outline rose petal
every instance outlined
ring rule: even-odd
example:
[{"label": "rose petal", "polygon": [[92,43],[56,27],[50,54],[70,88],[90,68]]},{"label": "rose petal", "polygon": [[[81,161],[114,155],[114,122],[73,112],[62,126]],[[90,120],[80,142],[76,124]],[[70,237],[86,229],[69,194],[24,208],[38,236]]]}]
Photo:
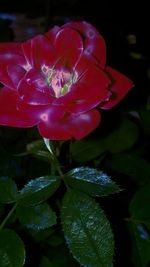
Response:
[{"label": "rose petal", "polygon": [[112,87],[111,85],[112,97],[109,101],[107,101],[100,105],[100,108],[103,109],[109,109],[113,107],[124,98],[124,97],[131,89],[134,85],[133,82],[124,75],[119,72],[115,70],[110,67],[107,67],[106,70],[111,77],[112,77],[113,81],[114,81]]},{"label": "rose petal", "polygon": [[92,66],[79,79],[71,88],[71,91],[67,94],[55,100],[54,102],[56,105],[61,104],[63,104],[69,112],[78,113],[85,112],[95,107],[101,102],[102,102],[108,98],[110,94],[108,90],[108,86],[110,85],[110,80],[108,76],[100,69],[94,66]]},{"label": "rose petal", "polygon": [[100,115],[98,111],[97,110],[93,110],[89,112],[82,114],[80,114],[77,116],[69,114],[66,114],[61,111],[62,107],[54,107],[47,113],[43,114],[43,118],[46,119],[38,125],[38,128],[41,135],[51,140],[67,140],[72,138],[73,137],[78,140],[82,139],[84,137],[94,130],[99,124],[100,122]]},{"label": "rose petal", "polygon": [[48,66],[52,68],[55,63],[56,59],[54,53],[54,49],[51,44],[49,40],[45,36],[39,35],[38,36],[32,39],[32,56],[33,66],[36,68],[41,70],[41,67],[44,66]]},{"label": "rose petal", "polygon": [[71,29],[65,28],[67,29],[63,29],[58,32],[55,38],[54,44],[55,48],[55,53],[57,60],[57,65],[56,63],[57,68],[59,67],[70,68],[72,69],[79,59],[83,51],[83,47],[82,40],[79,34],[73,30]]},{"label": "rose petal", "polygon": [[19,43],[0,43],[0,54],[3,55],[3,54],[11,52],[13,54],[18,54],[22,55],[21,44]]},{"label": "rose petal", "polygon": [[22,46],[23,52],[27,61],[30,67],[30,65],[39,69],[44,65],[53,67],[55,59],[54,58],[54,52],[52,46],[50,42],[46,37],[42,35],[39,35],[27,41],[22,44]]},{"label": "rose petal", "polygon": [[84,21],[82,22],[73,22],[65,24],[63,27],[70,27],[78,31],[83,37],[84,46],[84,50],[87,54],[91,54],[98,60],[101,67],[104,67],[106,63],[106,47],[105,42],[103,38],[95,28],[90,24]]},{"label": "rose petal", "polygon": [[11,79],[8,74],[7,70],[7,66],[4,67],[3,65],[2,67],[0,63],[0,83],[1,83],[5,86],[10,87],[8,88],[14,89],[14,85]]},{"label": "rose petal", "polygon": [[85,72],[86,73],[89,68],[91,68],[91,66],[96,66],[96,62],[94,58],[88,55],[83,53],[76,65],[74,69],[75,69],[75,71],[78,76],[82,76]]},{"label": "rose petal", "polygon": [[17,54],[13,54],[13,53],[9,51],[3,54],[0,54],[0,82],[2,83],[8,87],[12,88],[13,90],[14,85],[12,81],[9,76],[7,70],[9,69],[7,68],[10,64],[11,66],[14,65],[21,65],[21,66],[25,64],[25,59],[21,56]]},{"label": "rose petal", "polygon": [[54,93],[50,86],[49,87],[45,77],[35,69],[31,69],[26,75],[24,78],[24,81],[26,81],[26,83],[32,87],[37,88],[35,89],[43,93],[48,93],[48,95],[50,94],[54,94]]},{"label": "rose petal", "polygon": [[46,38],[48,38],[51,43],[52,44],[53,44],[57,33],[59,32],[60,28],[59,26],[54,26],[51,30],[45,33]]},{"label": "rose petal", "polygon": [[31,86],[23,79],[20,83],[18,88],[18,92],[21,100],[25,102],[26,103],[34,105],[44,105],[51,104],[53,100],[53,98],[50,94],[49,92],[44,92],[44,93],[38,90],[38,88]]},{"label": "rose petal", "polygon": [[67,140],[71,138],[72,137],[72,133],[69,127],[68,122],[66,119],[64,108],[62,107],[51,106],[51,107],[41,115],[41,121],[38,126],[38,129],[40,133],[42,136],[51,140]]},{"label": "rose petal", "polygon": [[99,124],[101,119],[100,114],[97,110],[93,110],[86,113],[79,114],[78,116],[71,115],[69,119],[70,127],[73,133],[73,137],[77,140],[79,140],[85,137],[86,136],[98,127]]},{"label": "rose petal", "polygon": [[29,67],[31,65],[32,67],[33,63],[32,56],[32,51],[31,46],[32,48],[31,42],[32,44],[32,39],[31,39],[27,41],[23,43],[22,42],[21,48],[22,46],[22,51],[26,59],[26,62],[27,60]]},{"label": "rose petal", "polygon": [[34,118],[35,121],[39,122],[43,119],[41,119],[43,114],[45,114],[50,107],[49,105],[31,105],[24,102],[19,99],[18,105],[17,105],[19,110],[20,110],[24,113],[25,113],[29,116],[33,118]]},{"label": "rose petal", "polygon": [[8,74],[11,79],[15,90],[17,90],[20,80],[21,81],[25,74],[26,73],[24,69],[18,65],[9,65],[7,68],[7,70]]},{"label": "rose petal", "polygon": [[29,114],[27,114],[19,110],[17,106],[19,101],[18,96],[16,92],[11,90],[10,89],[5,87],[6,88],[1,89],[0,92],[0,124],[2,125],[16,127],[32,127],[37,124],[37,120],[36,120]]},{"label": "rose petal", "polygon": [[9,87],[12,89],[16,89],[14,88],[14,84],[8,73],[8,66],[11,65],[24,65],[25,63],[25,59],[22,53],[21,46],[19,43],[1,43],[0,46],[0,82]]}]

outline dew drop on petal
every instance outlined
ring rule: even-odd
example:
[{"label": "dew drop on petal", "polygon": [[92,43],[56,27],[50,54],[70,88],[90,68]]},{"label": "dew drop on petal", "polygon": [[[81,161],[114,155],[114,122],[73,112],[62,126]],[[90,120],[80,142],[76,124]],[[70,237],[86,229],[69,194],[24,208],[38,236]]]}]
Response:
[{"label": "dew drop on petal", "polygon": [[47,113],[43,113],[40,115],[40,119],[44,121],[45,122],[49,121],[48,120],[48,114]]},{"label": "dew drop on petal", "polygon": [[90,39],[94,39],[96,34],[95,34],[94,30],[90,29],[87,31],[87,37]]}]

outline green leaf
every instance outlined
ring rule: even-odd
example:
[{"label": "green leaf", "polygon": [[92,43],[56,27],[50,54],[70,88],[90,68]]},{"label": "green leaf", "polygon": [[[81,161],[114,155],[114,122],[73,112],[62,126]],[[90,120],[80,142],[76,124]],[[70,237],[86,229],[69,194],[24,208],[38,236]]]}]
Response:
[{"label": "green leaf", "polygon": [[52,263],[51,263],[47,257],[43,256],[40,263],[39,267],[54,267]]},{"label": "green leaf", "polygon": [[17,215],[21,223],[29,229],[37,231],[48,228],[56,224],[56,216],[55,214],[49,206],[49,205],[45,203],[36,206],[30,207],[26,207],[18,206],[17,209]]},{"label": "green leaf", "polygon": [[39,139],[41,140],[37,140],[32,142],[27,145],[27,154],[30,154],[37,158],[41,159],[49,163],[51,160],[51,156],[49,152],[48,152],[44,143],[43,140]]},{"label": "green leaf", "polygon": [[21,267],[24,265],[25,261],[25,252],[24,245],[22,241],[18,235],[13,231],[11,230],[6,229],[0,231],[0,266],[3,267]]},{"label": "green leaf", "polygon": [[51,246],[47,245],[47,254],[49,258],[45,257],[42,257],[39,267],[75,267],[79,266],[71,256],[68,250],[68,249],[64,243],[63,244],[56,249],[57,248],[49,247]]},{"label": "green leaf", "polygon": [[45,150],[45,146],[43,140],[39,139],[41,140],[37,140],[32,142],[27,145],[27,151],[32,154],[34,154],[38,151],[41,150]]},{"label": "green leaf", "polygon": [[71,148],[71,151],[73,159],[80,162],[86,162],[91,160],[97,157],[103,153],[106,152],[107,149],[104,139],[97,140],[88,138],[83,140],[74,142]]},{"label": "green leaf", "polygon": [[108,175],[101,171],[97,171],[97,170],[93,168],[83,167],[78,167],[80,168],[76,168],[67,173],[64,177],[65,180],[68,185],[79,190],[80,191],[87,193],[93,196],[104,196],[121,191],[116,183],[112,181]]},{"label": "green leaf", "polygon": [[0,177],[0,202],[3,203],[11,203],[15,201],[16,200],[17,192],[17,187],[15,183],[11,178],[3,176],[4,177]]},{"label": "green leaf", "polygon": [[134,123],[128,119],[124,118],[120,123],[116,129],[106,138],[107,147],[110,152],[113,153],[118,153],[128,149],[134,145],[134,144],[137,140],[139,135],[138,130],[138,129],[135,123]]},{"label": "green leaf", "polygon": [[150,135],[150,109],[148,105],[148,110],[142,110],[140,113],[141,122],[142,130],[143,130],[145,134]]},{"label": "green leaf", "polygon": [[56,176],[43,176],[29,181],[19,193],[18,196],[18,203],[22,205],[28,206],[33,205],[40,203],[44,201],[54,194],[54,193],[58,188],[60,184],[60,178]]},{"label": "green leaf", "polygon": [[71,150],[72,156],[74,160],[82,162],[86,162],[91,160],[95,158],[108,151],[112,153],[118,153],[128,149],[134,145],[134,144],[137,140],[139,135],[137,125],[128,119],[124,118],[123,118],[117,128],[111,132],[112,133],[98,140],[87,139],[76,142],[73,144]]},{"label": "green leaf", "polygon": [[35,240],[34,241],[38,243],[43,242],[45,242],[48,238],[49,240],[49,238],[53,233],[54,235],[54,229],[52,228],[45,228],[47,229],[43,229],[39,231],[33,230],[33,229],[29,231],[31,236],[33,237],[31,238]]},{"label": "green leaf", "polygon": [[147,185],[136,192],[130,204],[129,209],[131,216],[131,220],[136,222],[139,223],[144,224],[150,231],[150,204],[149,206],[150,200],[150,185]]},{"label": "green leaf", "polygon": [[131,222],[130,221],[129,226],[131,236],[132,246],[132,257],[134,264],[134,266],[139,267],[148,267],[150,263],[150,239],[149,234],[147,230],[144,226],[143,224]]},{"label": "green leaf", "polygon": [[149,206],[150,200],[150,185],[147,185],[136,192],[131,201],[129,208],[130,215],[129,222],[129,226],[132,239],[132,245],[133,259],[136,267],[147,267],[150,262],[150,237],[148,231],[149,229],[150,231],[150,204]]},{"label": "green leaf", "polygon": [[104,214],[103,210],[100,207],[95,201],[86,195],[82,193],[76,192],[72,190],[68,190],[63,200],[61,215],[64,233],[68,246],[76,260],[82,265],[86,267],[88,266],[93,267],[108,267],[112,266],[113,257],[114,249],[114,243],[113,236],[109,222]]},{"label": "green leaf", "polygon": [[135,181],[138,185],[142,185],[148,182],[149,182],[150,172],[150,163],[149,163],[145,160],[142,158],[141,158],[134,153],[118,153],[120,154],[113,155],[111,159],[109,159],[108,164],[112,169],[113,170],[119,173],[131,176]]}]

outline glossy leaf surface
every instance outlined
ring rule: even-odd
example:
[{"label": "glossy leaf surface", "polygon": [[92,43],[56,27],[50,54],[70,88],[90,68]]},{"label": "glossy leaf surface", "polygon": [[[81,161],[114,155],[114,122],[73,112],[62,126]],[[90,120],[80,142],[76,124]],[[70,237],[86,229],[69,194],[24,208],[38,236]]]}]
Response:
[{"label": "glossy leaf surface", "polygon": [[25,262],[25,250],[24,245],[22,241],[18,235],[13,231],[11,230],[6,229],[0,231],[0,266],[3,267],[23,267]]},{"label": "glossy leaf surface", "polygon": [[99,171],[93,168],[84,167],[80,167],[72,170],[65,176],[65,180],[67,183],[69,185],[74,188],[75,188],[80,191],[82,191],[89,194],[93,196],[105,196],[110,194],[115,193],[120,191],[119,186],[114,182],[111,179],[107,174],[101,171]]},{"label": "glossy leaf surface", "polygon": [[42,202],[50,197],[58,188],[60,184],[60,180],[59,177],[55,176],[43,176],[29,181],[19,193],[18,196],[18,200],[19,204],[27,206],[36,204]]},{"label": "glossy leaf surface", "polygon": [[112,264],[114,249],[114,244],[113,235],[110,226],[109,222],[104,214],[103,210],[100,207],[95,201],[86,195],[82,193],[76,192],[70,189],[66,194],[63,200],[62,209],[62,220],[63,228],[67,244],[72,253],[75,258],[80,264],[84,266],[97,267],[110,267]]}]

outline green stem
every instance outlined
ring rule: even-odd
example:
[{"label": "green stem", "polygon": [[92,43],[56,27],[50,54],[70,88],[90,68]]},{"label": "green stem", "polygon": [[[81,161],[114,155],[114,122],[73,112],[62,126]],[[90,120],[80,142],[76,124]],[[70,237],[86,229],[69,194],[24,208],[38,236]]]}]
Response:
[{"label": "green stem", "polygon": [[[55,175],[56,171],[60,176],[60,177],[63,181],[66,187],[68,188],[68,186],[66,182],[65,183],[64,175],[61,169],[60,163],[58,159],[57,154],[59,155],[59,151],[56,151],[56,147],[54,148],[53,144],[49,142],[51,141],[45,138],[43,138],[45,144],[50,153],[51,161],[51,174]],[[60,149],[63,143],[64,142],[61,142],[59,148]]]},{"label": "green stem", "polygon": [[15,210],[17,206],[17,203],[15,203],[11,210],[9,212],[0,225],[0,230],[2,230],[5,225],[6,224],[8,220],[11,216]]}]

